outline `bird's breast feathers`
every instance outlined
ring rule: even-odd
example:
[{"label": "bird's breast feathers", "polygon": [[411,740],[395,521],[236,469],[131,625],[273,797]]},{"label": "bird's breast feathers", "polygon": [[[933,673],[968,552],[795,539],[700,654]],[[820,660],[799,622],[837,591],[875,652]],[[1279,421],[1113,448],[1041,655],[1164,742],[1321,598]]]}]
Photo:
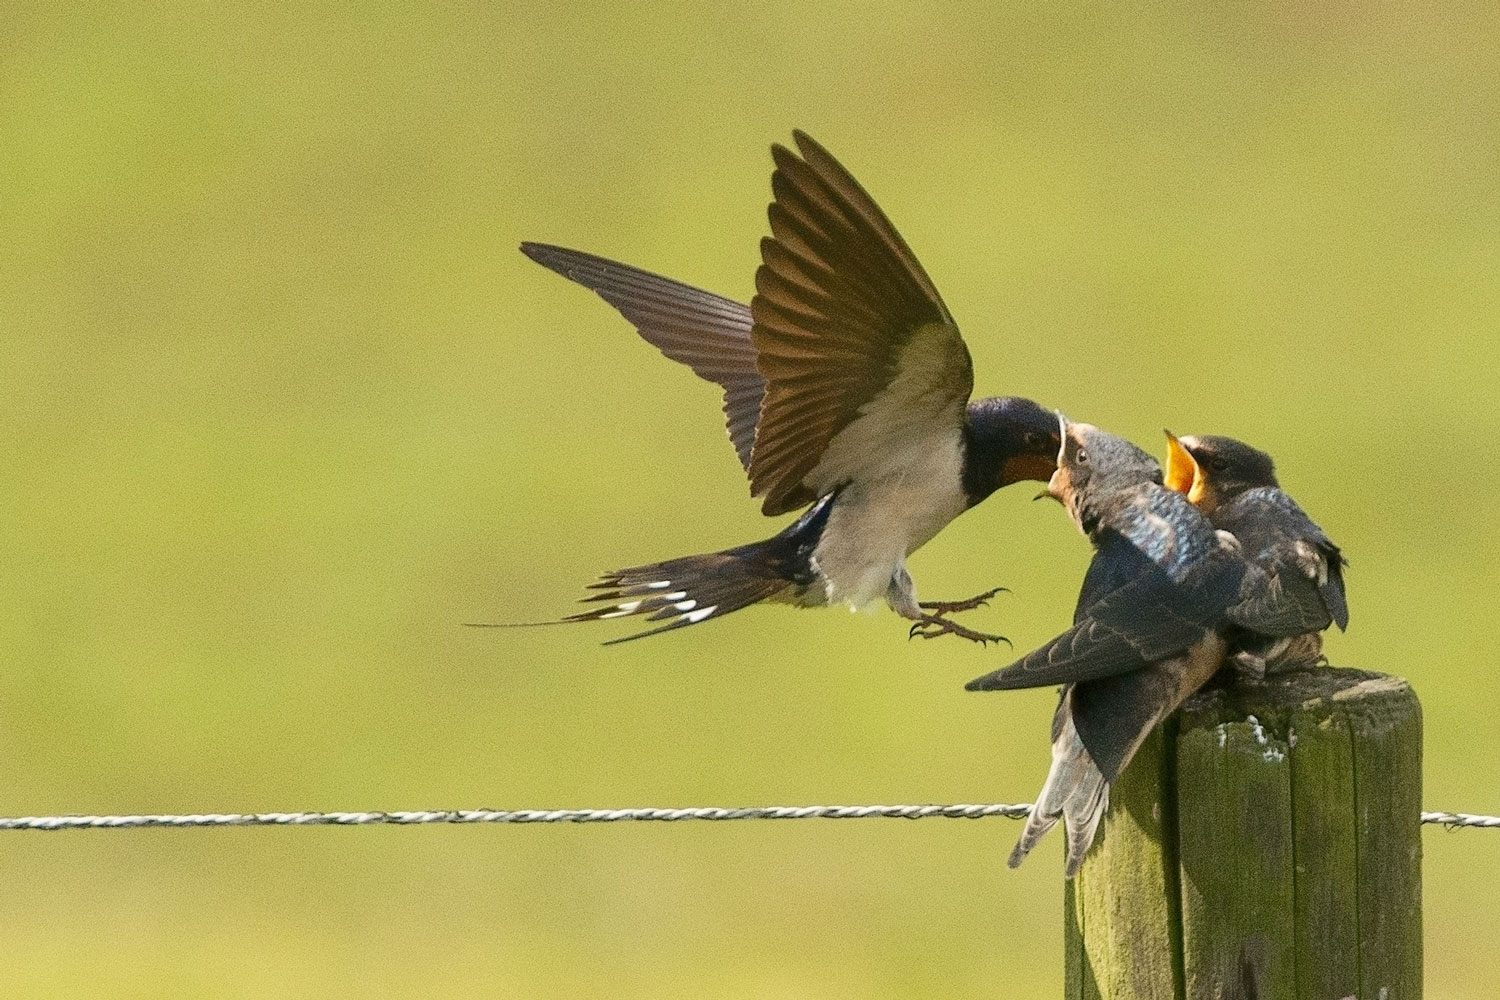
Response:
[{"label": "bird's breast feathers", "polygon": [[825,585],[828,603],[861,607],[885,595],[893,575],[907,557],[966,509],[967,499],[962,487],[963,448],[961,434],[956,428],[948,435],[930,435],[921,449],[910,452],[906,460],[876,479],[856,478],[841,489],[811,561]]}]

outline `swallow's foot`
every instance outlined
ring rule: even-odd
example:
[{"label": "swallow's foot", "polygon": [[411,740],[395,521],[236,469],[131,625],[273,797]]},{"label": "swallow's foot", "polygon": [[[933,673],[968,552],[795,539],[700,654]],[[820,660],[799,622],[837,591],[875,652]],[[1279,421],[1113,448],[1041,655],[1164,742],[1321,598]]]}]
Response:
[{"label": "swallow's foot", "polygon": [[1235,653],[1231,658],[1238,680],[1253,684],[1258,684],[1264,682],[1267,672],[1267,663],[1266,658],[1245,650],[1241,650]]},{"label": "swallow's foot", "polygon": [[1264,674],[1278,674],[1293,671],[1311,670],[1327,664],[1322,654],[1322,636],[1318,633],[1308,633],[1292,638],[1278,639],[1268,647],[1256,651],[1264,661]]},{"label": "swallow's foot", "polygon": [[947,602],[919,602],[918,607],[933,612],[935,616],[942,616],[976,609],[988,605],[990,599],[1003,592],[1009,593],[1008,588],[998,587],[963,601]]},{"label": "swallow's foot", "polygon": [[967,628],[938,614],[924,614],[909,630],[909,639],[918,637],[930,639],[946,634],[952,634],[985,645],[991,642],[1010,644],[1010,640],[1003,636],[981,633]]}]

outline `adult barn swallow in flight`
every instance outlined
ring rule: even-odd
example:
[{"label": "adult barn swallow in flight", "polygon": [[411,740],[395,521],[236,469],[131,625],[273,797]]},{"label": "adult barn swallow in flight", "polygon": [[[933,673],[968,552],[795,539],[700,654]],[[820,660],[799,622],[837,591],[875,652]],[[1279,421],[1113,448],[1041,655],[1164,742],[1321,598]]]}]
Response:
[{"label": "adult barn swallow in flight", "polygon": [[1130,443],[1085,424],[1065,424],[1061,456],[1046,492],[1061,502],[1095,547],[1070,630],[1009,666],[968,683],[968,690],[996,690],[1063,684],[1052,727],[1052,765],[1008,863],[1017,867],[1041,836],[1065,816],[1068,836],[1066,876],[1074,876],[1091,844],[1108,803],[1109,788],[1154,727],[1221,668],[1226,651],[1230,609],[1238,604],[1247,566],[1233,537],[1217,530],[1181,493],[1165,488],[1158,462]]},{"label": "adult barn swallow in flight", "polygon": [[1258,679],[1268,672],[1314,666],[1321,656],[1323,631],[1333,624],[1347,628],[1348,614],[1342,571],[1346,563],[1338,547],[1279,486],[1271,456],[1237,440],[1219,436],[1176,437],[1167,431],[1168,455],[1164,485],[1183,493],[1219,529],[1233,533],[1253,567],[1266,576],[1256,609],[1245,608],[1243,616],[1269,632],[1244,631],[1231,642],[1230,657],[1245,675]]},{"label": "adult barn swallow in flight", "polygon": [[666,623],[618,642],[698,623],[761,602],[862,607],[881,597],[924,638],[950,633],[981,642],[997,638],[967,629],[946,616],[979,606],[996,591],[960,602],[919,602],[904,560],[955,518],[1005,485],[1051,477],[1060,443],[1056,416],[1029,400],[1009,396],[968,401],[974,384],[970,355],[935,287],[896,229],[851,175],[819,143],[796,131],[797,152],[773,145],[771,236],[762,240],[755,294],[749,307],[650,273],[574,250],[526,242],[520,249],[532,259],[596,292],[625,316],[648,343],[723,389],[729,436],[768,517],[806,508],[790,526],[764,541],[607,573],[593,587],[604,606],[562,619],[568,622],[642,615]]}]

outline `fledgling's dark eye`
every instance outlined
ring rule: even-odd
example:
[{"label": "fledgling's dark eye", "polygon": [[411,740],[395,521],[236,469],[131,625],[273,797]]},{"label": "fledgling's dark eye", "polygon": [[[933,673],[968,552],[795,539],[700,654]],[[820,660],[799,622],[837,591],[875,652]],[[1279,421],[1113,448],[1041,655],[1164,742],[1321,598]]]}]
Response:
[{"label": "fledgling's dark eye", "polygon": [[1228,466],[1228,461],[1221,456],[1216,456],[1209,459],[1206,464],[1211,472],[1217,473],[1221,473],[1227,470]]},{"label": "fledgling's dark eye", "polygon": [[1086,464],[1088,460],[1088,455],[1085,449],[1080,448],[1075,454],[1074,459],[1077,464]]}]

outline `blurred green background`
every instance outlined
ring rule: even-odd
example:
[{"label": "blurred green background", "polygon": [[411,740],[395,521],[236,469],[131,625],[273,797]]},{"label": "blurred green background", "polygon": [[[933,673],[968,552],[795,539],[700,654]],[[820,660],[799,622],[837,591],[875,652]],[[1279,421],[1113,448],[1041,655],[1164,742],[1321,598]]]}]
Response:
[{"label": "blurred green background", "polygon": [[[1500,813],[1495,635],[1500,357],[1500,14],[1494,4],[1163,4],[1147,13],[1040,11],[1028,4],[706,5],[665,3],[581,6],[142,5],[110,12],[4,5],[0,49],[0,656],[0,813],[525,807],[1030,800],[1044,773],[1051,692],[971,696],[960,685],[1007,656],[954,641],[909,644],[895,616],[761,609],[621,649],[598,646],[624,628],[470,631],[460,623],[561,614],[598,570],[735,544],[769,533],[722,433],[716,392],[647,348],[605,304],[519,256],[521,238],[573,244],[747,300],[764,223],[770,144],[804,127],[840,156],[896,220],[966,330],[982,393],[1023,393],[1160,449],[1160,430],[1235,433],[1275,453],[1286,484],[1350,554],[1351,631],[1328,642],[1335,662],[1408,675],[1426,705],[1428,807]],[[0,979],[8,996],[560,995],[778,997],[1050,996],[1061,990],[1059,837],[1017,873],[1003,867],[1016,825],[973,822],[606,827],[244,830],[0,836]],[[912,561],[924,595],[955,597],[1003,583],[1016,592],[966,620],[1031,646],[1066,624],[1088,547],[1056,509],[1017,487],[964,518]],[[1500,975],[1500,837],[1429,829],[1425,836],[1429,997],[1485,996]]]}]

